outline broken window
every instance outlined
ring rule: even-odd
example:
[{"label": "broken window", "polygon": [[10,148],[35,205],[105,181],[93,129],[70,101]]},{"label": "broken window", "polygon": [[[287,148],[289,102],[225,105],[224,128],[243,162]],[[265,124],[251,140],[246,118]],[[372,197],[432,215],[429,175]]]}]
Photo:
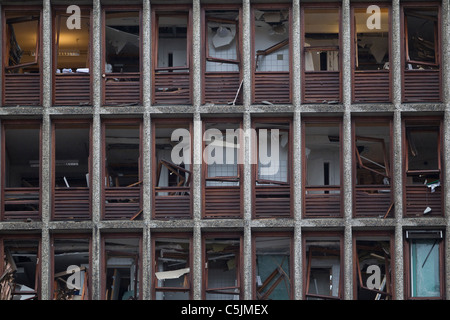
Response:
[{"label": "broken window", "polygon": [[304,65],[305,71],[339,71],[339,38],[340,10],[337,8],[305,8],[304,11],[304,53]]},{"label": "broken window", "polygon": [[3,258],[0,267],[0,300],[35,300],[40,298],[40,264],[39,262],[40,248],[39,240],[32,238],[4,238],[0,244],[0,251]]},{"label": "broken window", "polygon": [[405,34],[406,66],[406,70],[417,69],[433,69],[439,67],[439,57],[438,47],[439,39],[438,8],[405,8],[404,11]]},{"label": "broken window", "polygon": [[54,64],[55,79],[54,94],[54,105],[81,105],[90,103],[90,68],[91,64],[90,39],[91,30],[90,9],[80,9],[80,13],[79,20],[73,21],[72,13],[66,13],[66,8],[60,10],[56,10],[54,14]]},{"label": "broken window", "polygon": [[205,283],[204,298],[207,300],[239,300],[241,296],[240,262],[241,238],[238,236],[225,237],[224,235],[219,237],[205,237],[204,241],[205,277]]},{"label": "broken window", "polygon": [[104,217],[107,219],[132,219],[136,218],[142,213],[141,196],[141,188],[142,184],[141,171],[141,163],[140,122],[108,121],[104,123],[104,166],[105,199],[104,208]]},{"label": "broken window", "polygon": [[258,120],[254,125],[256,135],[255,150],[258,159],[255,171],[255,195],[256,199],[255,206],[255,213],[257,217],[268,216],[290,216],[290,179],[291,165],[290,120],[282,121],[264,121]]},{"label": "broken window", "polygon": [[4,64],[6,73],[40,73],[40,67],[40,15],[40,11],[9,11],[5,11],[5,32],[6,38],[3,44],[6,46],[5,51]]},{"label": "broken window", "polygon": [[389,9],[384,7],[374,11],[369,10],[365,7],[363,8],[355,8],[354,11],[355,37],[355,70],[389,70]]},{"label": "broken window", "polygon": [[154,141],[153,145],[155,157],[153,161],[154,169],[153,173],[154,183],[154,216],[160,218],[173,218],[190,217],[191,213],[191,200],[192,170],[191,166],[192,160],[191,137],[191,124],[185,121],[181,121],[176,125],[172,119],[170,122],[164,121],[159,121],[154,124]]},{"label": "broken window", "polygon": [[103,67],[105,84],[104,89],[104,103],[110,105],[127,105],[140,103],[141,99],[141,87],[140,83],[141,61],[141,11],[127,11],[116,9],[107,9],[104,13],[104,63]]},{"label": "broken window", "polygon": [[442,274],[443,270],[442,263],[442,246],[443,232],[438,230],[434,231],[411,230],[406,232],[406,236],[409,246],[409,272],[409,287],[408,298],[427,298],[429,299],[442,297]]},{"label": "broken window", "polygon": [[443,211],[442,208],[441,171],[441,126],[439,120],[433,121],[419,120],[421,121],[406,121],[404,128],[405,145],[404,149],[405,165],[404,164],[406,180],[405,184],[406,194],[406,214],[414,216],[433,215],[441,215]]},{"label": "broken window", "polygon": [[103,242],[105,267],[103,275],[105,287],[104,300],[138,300],[140,297],[140,275],[141,271],[140,250],[140,240],[138,237],[128,236],[128,237],[116,235],[112,236],[105,236]]},{"label": "broken window", "polygon": [[240,201],[241,193],[241,185],[240,181],[242,176],[241,143],[242,136],[241,129],[241,123],[237,121],[222,120],[214,121],[212,120],[204,123],[204,130],[203,139],[204,143],[203,156],[203,177],[205,188],[205,200],[204,215],[210,217],[235,217],[241,215]]},{"label": "broken window", "polygon": [[289,48],[289,31],[290,27],[289,22],[289,9],[277,10],[257,9],[254,10],[255,22],[255,30],[254,47],[256,59],[255,66],[255,71],[283,71],[288,72],[290,67]]},{"label": "broken window", "polygon": [[384,239],[381,237],[361,237],[356,238],[356,255],[355,259],[356,263],[357,279],[356,283],[357,289],[357,300],[392,300],[392,293],[391,263],[392,259],[390,242],[389,238]]},{"label": "broken window", "polygon": [[341,255],[340,240],[335,238],[315,238],[317,239],[310,238],[305,241],[305,246],[307,262],[306,283],[305,288],[306,292],[305,296],[307,300],[324,300],[341,299],[342,288]]},{"label": "broken window", "polygon": [[3,159],[2,163],[4,175],[3,176],[3,200],[2,219],[6,220],[13,219],[31,219],[36,220],[40,218],[40,124],[35,122],[9,122],[5,121],[3,128],[3,145],[2,149]]},{"label": "broken window", "polygon": [[236,72],[239,71],[240,56],[239,43],[239,10],[233,10],[223,11],[219,10],[209,10],[205,12],[206,20],[206,71],[232,71]]},{"label": "broken window", "polygon": [[1,103],[8,106],[25,105],[37,105],[41,104],[41,67],[42,63],[41,46],[41,13],[40,9],[29,6],[27,10],[7,9],[3,11],[2,28],[3,37],[2,46],[3,50],[2,61],[3,74],[2,97]]},{"label": "broken window", "polygon": [[308,216],[340,216],[340,180],[341,170],[340,165],[341,161],[340,124],[331,122],[311,122],[307,121],[304,126],[304,157],[306,164],[306,174],[304,175],[306,198],[305,214]]},{"label": "broken window", "polygon": [[291,279],[290,272],[291,238],[284,236],[257,236],[254,243],[255,247],[256,263],[256,298],[259,300],[287,300],[291,298]]},{"label": "broken window", "polygon": [[187,104],[191,102],[190,81],[191,30],[190,21],[190,12],[177,11],[165,12],[161,11],[154,14],[156,35],[154,37],[155,72],[154,77],[154,102],[164,104],[176,103],[177,104]]},{"label": "broken window", "polygon": [[86,219],[90,217],[90,194],[89,190],[90,184],[90,124],[85,122],[58,122],[53,124],[54,150],[53,158],[54,190],[54,218],[59,219]]},{"label": "broken window", "polygon": [[354,158],[356,176],[355,187],[355,192],[356,203],[355,214],[358,216],[376,216],[387,217],[391,211],[393,204],[391,194],[391,143],[390,139],[391,133],[390,121],[378,121],[362,119],[355,121],[354,128],[355,135]]},{"label": "broken window", "polygon": [[52,257],[53,265],[52,274],[53,280],[52,284],[53,296],[53,300],[89,300],[91,296],[90,289],[90,239],[86,237],[76,235],[66,236],[59,236],[54,236],[52,247]]},{"label": "broken window", "polygon": [[154,253],[154,276],[155,298],[158,300],[187,300],[191,299],[191,259],[190,255],[191,247],[190,235],[173,237],[157,236],[154,245],[155,250]]}]

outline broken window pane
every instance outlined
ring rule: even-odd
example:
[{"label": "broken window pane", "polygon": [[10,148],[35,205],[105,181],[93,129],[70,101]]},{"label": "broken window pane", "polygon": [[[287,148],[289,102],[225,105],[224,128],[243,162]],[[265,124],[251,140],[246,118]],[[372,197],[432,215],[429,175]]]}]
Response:
[{"label": "broken window pane", "polygon": [[206,15],[206,68],[206,72],[239,72],[239,67],[240,54],[239,51],[239,10],[208,10],[205,15]]},{"label": "broken window pane", "polygon": [[440,248],[440,239],[412,239],[410,245],[411,267],[411,297],[440,297]]},{"label": "broken window pane", "polygon": [[89,73],[90,63],[90,14],[88,10],[81,11],[80,22],[80,28],[77,27],[69,29],[68,26],[72,28],[70,17],[70,15],[64,12],[57,12],[55,16],[55,40],[56,54],[55,58],[56,62],[56,73],[62,73],[64,74],[77,72],[80,73]]},{"label": "broken window pane", "polygon": [[266,237],[257,237],[255,241],[256,259],[256,298],[262,300],[286,300],[290,299],[291,292],[290,271],[290,245],[291,239],[288,237],[279,237],[270,236]]},{"label": "broken window pane", "polygon": [[438,65],[438,51],[437,53],[439,32],[438,27],[438,8],[407,8],[404,12],[405,16],[406,50],[407,69],[423,69],[436,68]]},{"label": "broken window pane", "polygon": [[240,238],[209,238],[205,240],[205,250],[206,286],[206,300],[239,300],[240,296]]},{"label": "broken window pane", "polygon": [[437,171],[440,169],[439,162],[439,127],[433,126],[408,126],[406,129],[408,144],[408,171],[427,171],[431,170]]},{"label": "broken window pane", "polygon": [[308,239],[306,243],[307,271],[306,296],[306,300],[317,300],[340,299],[341,290],[340,289],[341,285],[340,252],[340,241],[332,239]]},{"label": "broken window pane", "polygon": [[339,71],[339,34],[340,16],[338,8],[325,8],[321,9],[315,8],[306,8],[304,11],[304,50],[305,54],[304,58],[305,62],[305,71]]},{"label": "broken window pane", "polygon": [[160,15],[157,17],[158,21],[158,41],[157,46],[158,50],[157,63],[158,71],[162,71],[165,70],[171,72],[188,69],[188,14],[174,14],[172,15]]},{"label": "broken window pane", "polygon": [[105,58],[106,62],[105,71],[107,73],[140,72],[140,13],[136,11],[123,11],[119,12],[106,12],[105,17]]},{"label": "broken window pane", "polygon": [[357,261],[356,261],[358,268],[358,279],[357,283],[358,293],[358,300],[387,300],[392,298],[391,283],[391,253],[389,240],[377,239],[365,239],[361,238],[356,241]]},{"label": "broken window pane", "polygon": [[140,298],[139,293],[139,278],[141,262],[139,257],[140,249],[140,240],[137,238],[131,238],[107,237],[104,242],[104,247],[106,266],[105,275],[106,273],[106,289],[105,296],[106,300],[136,300]]},{"label": "broken window pane", "polygon": [[205,147],[204,152],[204,160],[207,164],[207,181],[206,186],[239,186],[239,166],[238,162],[240,150],[240,135],[239,124],[233,123],[222,123],[208,123],[205,128],[206,130],[204,134]]},{"label": "broken window pane", "polygon": [[[367,12],[367,8],[354,8],[354,14],[357,44],[355,47],[355,57],[356,61],[355,70],[376,70],[389,69],[389,8],[380,8],[379,17],[378,13]],[[377,15],[374,19],[379,19],[379,25],[372,25],[370,20],[373,14]]]},{"label": "broken window pane", "polygon": [[5,16],[6,28],[5,32],[6,36],[5,42],[6,48],[4,52],[6,53],[4,61],[7,73],[39,73],[40,71],[39,64],[40,36],[40,13],[37,11],[6,11]]},{"label": "broken window pane", "polygon": [[254,47],[256,59],[256,71],[283,71],[288,72],[290,67],[289,48],[289,31],[290,27],[289,22],[289,13],[288,9],[284,10],[258,10],[260,9],[254,11],[255,19],[255,32]]},{"label": "broken window pane", "polygon": [[89,289],[90,276],[89,271],[90,239],[69,237],[67,238],[55,238],[53,242],[53,275],[54,279],[53,288],[53,300],[86,300],[90,298]]},{"label": "broken window pane", "polygon": [[0,282],[0,300],[34,300],[39,298],[40,294],[39,289],[39,275],[40,271],[38,254],[39,252],[39,244],[38,240],[28,239],[30,240],[20,239],[5,239],[3,243],[4,252],[2,254],[3,260],[2,276]]},{"label": "broken window pane", "polygon": [[90,129],[88,124],[55,124],[55,155],[54,157],[55,163],[53,164],[55,168],[55,187],[67,188],[82,187],[89,187],[89,165],[90,143]]},{"label": "broken window pane", "polygon": [[357,178],[356,183],[359,185],[390,185],[390,128],[389,123],[375,123],[357,122],[355,126],[355,154],[355,160],[357,167]]},{"label": "broken window pane", "polygon": [[24,124],[15,123],[4,125],[4,155],[3,159],[4,173],[3,179],[4,197],[4,219],[15,218],[38,218],[40,210],[39,200],[40,176],[40,124]]},{"label": "broken window pane", "polygon": [[186,239],[168,238],[158,237],[155,243],[155,273],[156,281],[155,285],[156,295],[156,299],[161,300],[186,300],[190,299],[191,281],[190,258],[190,240]]}]

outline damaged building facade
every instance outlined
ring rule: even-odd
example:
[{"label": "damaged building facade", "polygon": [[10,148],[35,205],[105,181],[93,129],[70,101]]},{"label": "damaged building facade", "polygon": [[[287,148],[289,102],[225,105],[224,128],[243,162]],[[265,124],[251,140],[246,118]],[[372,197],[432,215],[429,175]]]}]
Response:
[{"label": "damaged building facade", "polygon": [[[63,0],[1,1],[1,96],[0,119],[1,132],[0,271],[0,299],[159,300],[181,299],[282,300],[374,300],[445,299],[450,298],[449,187],[450,71],[450,1],[376,1],[227,1],[179,0],[169,1]],[[217,144],[227,151],[222,154],[208,151]],[[268,154],[278,154],[276,161],[266,162]],[[228,140],[228,130],[239,133]],[[259,152],[269,144],[270,153]]]}]

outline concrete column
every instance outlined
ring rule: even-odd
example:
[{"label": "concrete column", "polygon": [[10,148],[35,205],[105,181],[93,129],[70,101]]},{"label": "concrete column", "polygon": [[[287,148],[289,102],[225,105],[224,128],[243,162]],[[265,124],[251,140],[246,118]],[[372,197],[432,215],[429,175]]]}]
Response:
[{"label": "concrete column", "polygon": [[251,84],[252,80],[251,59],[252,59],[251,44],[251,19],[251,15],[250,0],[243,0],[242,5],[242,55],[241,57],[242,61],[241,65],[243,78],[243,103],[245,107],[251,105],[251,100],[252,94],[251,90],[252,86]]},{"label": "concrete column", "polygon": [[400,32],[401,26],[400,0],[392,0],[391,25],[391,48],[390,65],[390,69],[392,76],[392,85],[391,89],[392,95],[392,102],[398,110],[400,106],[401,102],[402,83],[401,50],[401,46],[402,36]]},{"label": "concrete column", "polygon": [[352,236],[352,228],[351,224],[353,211],[352,204],[352,175],[350,174],[352,171],[352,123],[350,110],[351,106],[352,85],[351,78],[351,47],[352,43],[351,28],[351,12],[349,0],[343,0],[342,5],[342,29],[341,33],[342,39],[342,46],[341,50],[343,58],[342,61],[342,88],[343,102],[345,110],[343,118],[343,130],[342,134],[343,148],[343,162],[341,166],[343,172],[342,176],[344,180],[341,182],[342,188],[344,205],[343,214],[345,223],[344,236],[344,250],[343,254],[344,262],[344,299],[349,300],[353,299],[353,281]]},{"label": "concrete column", "polygon": [[47,108],[51,107],[52,101],[52,39],[52,11],[51,4],[50,0],[43,0],[42,33],[42,54],[43,58],[42,71],[42,87],[43,107]]},{"label": "concrete column", "polygon": [[303,298],[303,262],[302,255],[303,257],[302,246],[302,196],[302,169],[301,146],[302,142],[301,127],[301,112],[297,109],[294,114],[293,124],[292,128],[293,132],[293,149],[293,176],[292,174],[293,182],[290,188],[294,188],[292,193],[294,198],[293,205],[294,226],[293,245],[293,265],[294,269],[292,274],[293,280],[293,298],[298,300]]},{"label": "concrete column", "polygon": [[201,105],[202,97],[202,74],[201,67],[202,69],[201,56],[201,9],[200,0],[193,0],[192,17],[193,17],[192,24],[192,30],[193,34],[192,39],[192,70],[191,68],[193,83],[192,89],[193,95],[193,104],[196,108]]},{"label": "concrete column", "polygon": [[243,167],[244,170],[242,183],[244,189],[242,202],[243,206],[244,228],[243,244],[244,246],[243,250],[244,256],[243,276],[244,282],[244,299],[248,300],[252,298],[252,292],[253,288],[252,283],[252,256],[253,256],[251,235],[252,209],[252,184],[253,184],[251,172],[252,165],[250,161],[251,160],[252,140],[252,136],[246,133],[251,132],[252,124],[251,114],[245,111],[243,118],[243,128],[245,133],[244,146],[244,162]]},{"label": "concrete column", "polygon": [[291,38],[292,42],[291,46],[292,50],[291,49],[292,54],[291,61],[292,83],[291,87],[292,93],[292,102],[296,109],[300,108],[301,102],[301,65],[303,57],[300,49],[301,47],[301,37],[300,4],[300,0],[293,0],[292,5],[292,14],[291,29],[292,33]]},{"label": "concrete column", "polygon": [[[443,171],[444,186],[443,190],[445,190],[444,197],[444,203],[446,223],[446,243],[450,243],[450,193],[448,192],[450,185],[450,160],[448,156],[450,149],[450,140],[449,136],[450,132],[450,80],[450,53],[448,49],[450,45],[450,38],[449,34],[450,30],[449,20],[450,16],[450,0],[442,0],[442,30],[441,28],[442,50],[442,78],[443,102],[445,106],[444,124],[444,133],[442,138],[444,159]],[[445,280],[446,288],[445,293],[446,299],[450,299],[450,248],[446,244],[445,249]]]}]

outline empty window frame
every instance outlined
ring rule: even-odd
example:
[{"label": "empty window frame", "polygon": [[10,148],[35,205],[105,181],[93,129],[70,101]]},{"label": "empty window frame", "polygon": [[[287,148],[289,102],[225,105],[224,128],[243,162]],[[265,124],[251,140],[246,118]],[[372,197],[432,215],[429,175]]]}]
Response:
[{"label": "empty window frame", "polygon": [[103,93],[103,100],[105,105],[133,105],[142,103],[141,74],[142,67],[141,58],[142,42],[141,11],[138,7],[133,8],[128,5],[126,9],[117,7],[107,8],[103,11],[104,31],[103,35],[104,49],[103,77],[105,82]]},{"label": "empty window frame", "polygon": [[408,278],[405,281],[407,287],[406,294],[408,299],[444,299],[444,234],[442,230],[406,230],[405,248],[406,264]]},{"label": "empty window frame", "polygon": [[371,118],[369,119],[355,119],[353,123],[354,141],[354,186],[355,190],[354,197],[354,215],[360,217],[366,216],[377,217],[384,217],[393,216],[393,205],[391,191],[392,180],[391,155],[391,149],[392,125],[390,119],[381,119]]},{"label": "empty window frame", "polygon": [[240,102],[242,97],[241,91],[242,87],[242,82],[240,73],[241,65],[241,40],[240,27],[241,15],[240,8],[236,6],[230,6],[228,7],[211,5],[204,9],[203,14],[204,32],[204,69],[205,75],[204,84],[204,103],[221,103],[226,104],[231,103],[235,104]]},{"label": "empty window frame", "polygon": [[190,74],[192,38],[191,23],[191,11],[189,7],[165,7],[158,7],[153,13],[154,28],[155,32],[153,38],[153,48],[154,80],[153,103],[158,104],[187,104],[191,103],[191,78]]},{"label": "empty window frame", "polygon": [[51,284],[52,296],[53,300],[90,300],[92,294],[90,289],[91,279],[91,274],[90,270],[91,264],[91,259],[90,255],[91,249],[91,241],[89,235],[77,234],[56,234],[52,235],[51,254],[52,263]]},{"label": "empty window frame", "polygon": [[40,241],[38,237],[20,235],[22,236],[4,236],[0,241],[0,253],[2,258],[0,268],[0,273],[2,276],[0,282],[0,300],[36,300],[40,299],[40,274],[41,270],[40,261]]},{"label": "empty window frame", "polygon": [[307,300],[337,300],[342,299],[343,286],[342,259],[342,236],[338,234],[334,235],[329,234],[325,235],[305,235],[304,242],[304,246],[306,254],[305,259],[306,272],[305,275],[304,298]]},{"label": "empty window frame", "polygon": [[102,300],[136,300],[141,299],[141,288],[140,283],[142,283],[141,236],[133,234],[104,234],[102,240],[102,264],[103,268],[102,275]]},{"label": "empty window frame", "polygon": [[53,171],[53,219],[57,220],[66,219],[91,219],[90,205],[91,165],[90,161],[91,139],[91,122],[82,120],[78,121],[73,120],[67,121],[59,120],[55,120],[52,125],[53,153],[52,161]]},{"label": "empty window frame", "polygon": [[264,217],[284,216],[291,217],[291,186],[292,158],[291,119],[255,119],[253,125],[254,132],[256,137],[254,149],[256,154],[255,164],[253,170],[255,194],[255,209],[254,216],[259,218]]},{"label": "empty window frame", "polygon": [[41,139],[40,122],[34,121],[2,121],[2,170],[3,174],[2,183],[2,220],[38,220],[41,218],[40,203],[41,169],[40,165],[41,153],[40,143]]},{"label": "empty window frame", "polygon": [[141,195],[142,191],[141,136],[141,124],[140,120],[111,120],[103,121],[104,152],[103,150],[104,163],[103,172],[104,182],[103,219],[129,219],[133,220],[142,218],[142,200]]},{"label": "empty window frame", "polygon": [[302,148],[304,168],[303,182],[305,199],[304,212],[304,217],[336,217],[341,216],[341,177],[342,173],[341,166],[342,148],[340,136],[341,136],[341,120],[323,119],[314,120],[309,118],[303,122],[303,146]]},{"label": "empty window frame", "polygon": [[352,61],[353,73],[353,88],[352,99],[356,102],[390,102],[390,70],[389,66],[390,48],[390,7],[374,5],[372,6],[364,6],[356,5],[352,8],[353,20],[352,30],[354,39],[352,49],[353,57]]},{"label": "empty window frame", "polygon": [[41,46],[41,8],[30,6],[25,9],[17,7],[6,7],[2,13],[3,28],[2,33],[2,45],[3,59],[2,63],[3,71],[3,84],[2,105],[37,105],[41,104],[41,67],[42,63]]},{"label": "empty window frame", "polygon": [[422,118],[417,120],[409,119],[405,119],[403,126],[404,134],[404,149],[403,153],[404,159],[404,167],[406,206],[406,215],[420,216],[429,215],[442,215],[442,166],[441,154],[442,150],[442,127],[440,119]]},{"label": "empty window frame", "polygon": [[[57,7],[53,14],[54,32],[53,37],[54,45],[53,57],[54,83],[54,97],[53,103],[56,105],[83,105],[90,104],[91,100],[90,80],[91,60],[91,31],[92,27],[91,8],[83,7],[78,11],[67,13],[67,7]],[[73,15],[79,14],[79,20],[74,19]]]},{"label": "empty window frame", "polygon": [[288,103],[291,101],[290,92],[290,67],[291,63],[290,40],[290,6],[279,6],[279,7],[260,5],[255,5],[252,10],[253,32],[253,55],[254,59],[253,64],[254,73],[253,84],[253,101],[256,103]]},{"label": "empty window frame", "polygon": [[303,87],[303,101],[306,103],[335,103],[340,101],[340,41],[340,7],[326,7],[302,6],[302,46],[303,58],[302,69],[304,74]]},{"label": "empty window frame", "polygon": [[153,287],[152,294],[154,299],[159,300],[188,300],[192,299],[192,271],[191,273],[192,258],[191,254],[192,250],[192,236],[189,234],[153,234],[153,246],[154,250],[153,261]]},{"label": "empty window frame", "polygon": [[192,215],[192,203],[191,199],[192,193],[192,121],[184,119],[171,119],[170,121],[162,119],[155,119],[153,122],[153,130],[152,143],[154,156],[152,160],[153,194],[152,192],[153,204],[153,217],[162,219],[185,218],[190,218]]},{"label": "empty window frame", "polygon": [[440,102],[442,93],[440,69],[441,61],[440,33],[441,27],[441,22],[440,18],[441,14],[440,6],[437,2],[425,5],[419,4],[409,4],[402,7],[402,29],[404,34],[402,47],[403,67],[403,85],[402,98],[404,102]]},{"label": "empty window frame", "polygon": [[242,296],[241,279],[242,236],[238,234],[217,234],[213,235],[203,235],[204,283],[203,300],[240,300]]},{"label": "empty window frame", "polygon": [[355,276],[354,289],[356,300],[393,300],[393,283],[392,275],[394,256],[394,251],[392,250],[393,236],[391,233],[383,232],[356,232],[354,235],[354,246]]},{"label": "empty window frame", "polygon": [[291,274],[292,266],[291,254],[292,242],[292,235],[281,233],[263,233],[255,235],[253,239],[255,272],[254,270],[254,298],[260,300],[288,300],[292,298],[292,278]]},{"label": "empty window frame", "polygon": [[210,119],[203,121],[203,160],[202,173],[205,196],[204,197],[204,208],[203,213],[204,217],[212,218],[229,217],[241,217],[241,191],[242,163],[243,165],[241,148],[243,136],[241,119],[223,119]]}]

